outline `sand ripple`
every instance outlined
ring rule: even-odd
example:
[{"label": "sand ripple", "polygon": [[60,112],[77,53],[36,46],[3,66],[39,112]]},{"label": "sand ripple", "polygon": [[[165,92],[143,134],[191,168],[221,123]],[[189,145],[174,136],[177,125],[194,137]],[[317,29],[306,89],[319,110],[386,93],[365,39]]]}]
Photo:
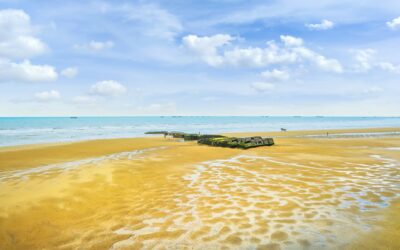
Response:
[{"label": "sand ripple", "polygon": [[132,235],[127,239],[114,244],[115,249],[141,241],[144,247],[166,247],[189,246],[200,249],[205,248],[213,248],[236,247],[248,249],[255,249],[263,246],[268,249],[298,249],[302,247],[314,249],[337,247],[350,241],[355,233],[369,229],[367,214],[362,213],[387,206],[390,200],[398,196],[400,187],[399,162],[376,155],[370,155],[377,163],[369,165],[349,162],[345,162],[339,166],[329,167],[313,162],[306,165],[293,162],[284,162],[273,158],[248,155],[240,155],[233,158],[206,162],[196,165],[192,173],[185,175],[182,180],[186,182],[187,189],[175,194],[174,201],[178,209],[158,218],[154,216],[139,229],[119,228],[114,233]]}]

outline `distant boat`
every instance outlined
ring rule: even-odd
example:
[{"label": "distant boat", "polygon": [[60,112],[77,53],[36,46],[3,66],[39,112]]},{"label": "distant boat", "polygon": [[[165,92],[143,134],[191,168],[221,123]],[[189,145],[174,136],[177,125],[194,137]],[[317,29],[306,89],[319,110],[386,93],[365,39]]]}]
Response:
[{"label": "distant boat", "polygon": [[79,117],[73,116],[71,116],[70,119],[77,119]]}]

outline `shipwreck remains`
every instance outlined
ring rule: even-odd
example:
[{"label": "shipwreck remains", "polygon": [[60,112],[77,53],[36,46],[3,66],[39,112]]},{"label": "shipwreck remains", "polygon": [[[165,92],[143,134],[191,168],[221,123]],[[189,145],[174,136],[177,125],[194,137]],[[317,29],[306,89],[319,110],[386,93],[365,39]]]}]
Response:
[{"label": "shipwreck remains", "polygon": [[271,146],[275,144],[273,138],[264,138],[259,136],[249,137],[227,137],[222,135],[206,134],[197,134],[180,132],[156,131],[150,131],[145,134],[162,134],[166,137],[167,136],[171,136],[174,138],[179,138],[185,141],[196,141],[197,139],[198,144],[220,147],[238,148],[245,149],[262,146]]},{"label": "shipwreck remains", "polygon": [[212,138],[225,137],[221,135],[205,134],[200,134],[188,133],[173,131],[170,132],[166,131],[149,131],[144,134],[160,135],[159,134],[166,136],[170,136],[174,138],[181,138],[185,140],[186,141],[192,141],[201,139],[206,138]]},{"label": "shipwreck remains", "polygon": [[149,132],[145,132],[145,134],[152,134],[156,135],[161,134],[168,134],[168,131],[147,131]]},{"label": "shipwreck remains", "polygon": [[205,135],[199,134],[185,134],[183,138],[185,141],[189,141],[205,139],[214,138],[220,138],[225,136],[220,135],[204,134]]},{"label": "shipwreck remains", "polygon": [[157,135],[161,134],[165,136],[172,136],[174,138],[184,138],[184,135],[187,133],[172,131],[173,132],[165,131],[147,131],[149,132],[145,132],[145,134]]},{"label": "shipwreck remains", "polygon": [[225,137],[211,138],[207,138],[199,139],[197,143],[202,144],[213,146],[223,147],[236,148],[247,149],[255,147],[264,146],[270,146],[274,145],[274,141],[273,138],[263,138],[259,136],[254,136],[256,137],[245,137],[241,138],[233,137]]}]

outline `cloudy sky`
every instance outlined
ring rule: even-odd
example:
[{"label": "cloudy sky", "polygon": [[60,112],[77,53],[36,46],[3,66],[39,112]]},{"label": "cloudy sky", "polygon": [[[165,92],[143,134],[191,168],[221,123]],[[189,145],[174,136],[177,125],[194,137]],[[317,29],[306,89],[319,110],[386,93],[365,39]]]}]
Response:
[{"label": "cloudy sky", "polygon": [[352,0],[299,1],[281,0],[217,0],[192,1],[186,0],[152,1],[84,1],[0,0],[0,116],[136,115],[360,115],[365,116],[400,115],[400,1]]}]

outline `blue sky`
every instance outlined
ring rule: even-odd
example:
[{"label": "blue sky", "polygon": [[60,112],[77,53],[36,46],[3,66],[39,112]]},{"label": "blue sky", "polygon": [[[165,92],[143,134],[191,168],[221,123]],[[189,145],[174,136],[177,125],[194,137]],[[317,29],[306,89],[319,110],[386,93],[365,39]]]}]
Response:
[{"label": "blue sky", "polygon": [[0,116],[134,115],[332,115],[391,116],[400,115],[400,1],[345,0],[303,1],[210,0],[202,1],[40,1],[0,0]]}]

